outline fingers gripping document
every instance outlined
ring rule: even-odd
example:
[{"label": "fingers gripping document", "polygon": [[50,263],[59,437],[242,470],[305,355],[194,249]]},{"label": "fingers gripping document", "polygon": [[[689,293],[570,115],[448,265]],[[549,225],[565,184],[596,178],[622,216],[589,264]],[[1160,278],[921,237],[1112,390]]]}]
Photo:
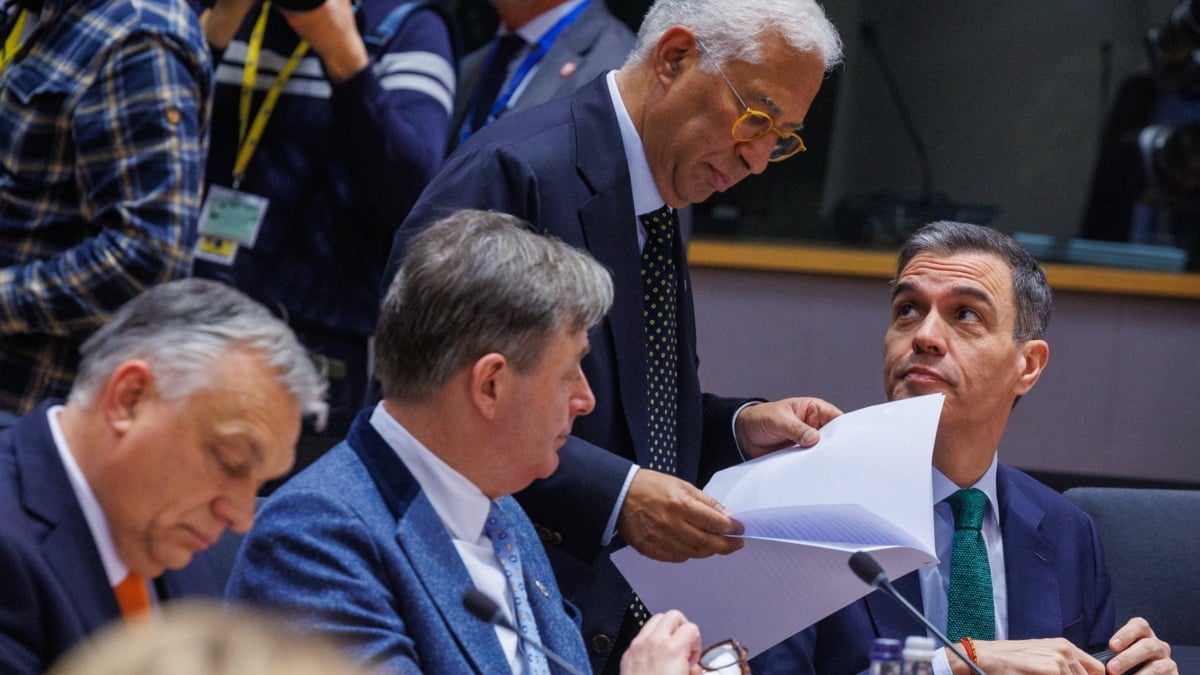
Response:
[{"label": "fingers gripping document", "polygon": [[700,626],[703,635],[737,635],[752,656],[860,598],[872,590],[850,571],[847,560],[857,550],[869,551],[893,580],[926,564],[936,563],[932,500],[932,451],[944,395],[934,394],[864,408],[839,417],[821,429],[821,441],[811,449],[785,449],[717,473],[704,489],[724,505],[745,527],[745,546],[735,553],[677,563],[654,561],[627,547],[612,554],[613,561],[649,609],[656,612],[677,607]]}]

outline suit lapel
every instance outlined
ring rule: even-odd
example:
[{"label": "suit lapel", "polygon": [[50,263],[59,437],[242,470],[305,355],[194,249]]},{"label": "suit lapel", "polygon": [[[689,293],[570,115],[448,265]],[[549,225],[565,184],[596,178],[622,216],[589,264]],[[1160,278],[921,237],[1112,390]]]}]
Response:
[{"label": "suit lapel", "polygon": [[508,670],[507,660],[492,627],[471,615],[460,602],[464,593],[473,583],[445,527],[415,479],[389,446],[369,424],[370,409],[359,414],[350,433],[350,445],[368,470],[380,494],[397,520],[396,533],[397,544],[408,559],[428,596],[437,607],[448,630],[476,672],[503,672]]},{"label": "suit lapel", "polygon": [[1000,465],[998,471],[998,498],[1001,504],[1001,527],[1004,549],[1008,611],[1009,639],[1022,639],[1061,634],[1064,623],[1061,614],[1060,589],[1055,571],[1056,549],[1053,542],[1041,532],[1040,525],[1046,513],[1011,482],[1007,466]]},{"label": "suit lapel", "polygon": [[91,532],[77,501],[51,435],[47,418],[48,403],[40,406],[23,418],[15,428],[15,455],[21,479],[21,501],[30,514],[47,524],[48,533],[41,544],[44,558],[64,590],[64,594],[72,604],[86,632],[90,632],[119,616],[119,610]]},{"label": "suit lapel", "polygon": [[[913,635],[924,635],[927,631],[918,620],[909,615],[899,603],[882,592],[877,591],[866,595],[865,602],[877,637],[891,637]],[[919,611],[923,611],[923,604],[918,573],[914,572],[902,577],[893,582],[894,589]]]},{"label": "suit lapel", "polygon": [[620,134],[605,78],[600,76],[572,99],[572,113],[575,121],[578,170],[593,196],[580,206],[579,216],[586,247],[593,256],[612,271],[615,303],[602,325],[614,345],[638,345],[636,349],[616,348],[617,376],[624,415],[628,421],[638,463],[648,461],[645,439],[648,420],[645,375],[646,354],[641,303],[625,301],[642,296],[636,225],[628,166],[621,147],[598,152],[595,139],[620,139]]},{"label": "suit lapel", "polygon": [[602,10],[602,0],[592,0],[590,4],[571,26],[566,28],[554,42],[524,88],[512,111],[528,108],[542,101],[549,100],[567,92],[562,92],[563,84],[569,80],[563,76],[561,71],[564,65],[574,62],[577,66],[585,54],[589,52],[604,28],[602,21],[595,15]]}]

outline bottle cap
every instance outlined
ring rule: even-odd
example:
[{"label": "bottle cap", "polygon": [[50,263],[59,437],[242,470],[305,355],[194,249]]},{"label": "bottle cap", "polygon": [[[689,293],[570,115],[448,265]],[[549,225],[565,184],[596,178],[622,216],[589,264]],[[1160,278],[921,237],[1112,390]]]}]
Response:
[{"label": "bottle cap", "polygon": [[924,636],[907,636],[903,651],[903,658],[907,661],[932,661],[936,642],[931,638]]},{"label": "bottle cap", "polygon": [[887,662],[892,661],[899,662],[902,658],[902,645],[900,641],[896,639],[886,638],[876,638],[873,643],[870,653],[870,660]]}]

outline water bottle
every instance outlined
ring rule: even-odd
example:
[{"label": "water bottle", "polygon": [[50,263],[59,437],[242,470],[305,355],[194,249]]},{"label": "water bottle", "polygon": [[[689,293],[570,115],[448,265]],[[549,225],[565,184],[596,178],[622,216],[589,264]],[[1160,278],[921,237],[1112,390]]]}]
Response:
[{"label": "water bottle", "polygon": [[875,638],[870,653],[870,675],[902,675],[903,661],[903,651],[901,642],[895,639],[887,638]]},{"label": "water bottle", "polygon": [[903,651],[903,675],[933,675],[932,661],[935,653],[935,643],[933,639],[925,636],[908,636]]}]

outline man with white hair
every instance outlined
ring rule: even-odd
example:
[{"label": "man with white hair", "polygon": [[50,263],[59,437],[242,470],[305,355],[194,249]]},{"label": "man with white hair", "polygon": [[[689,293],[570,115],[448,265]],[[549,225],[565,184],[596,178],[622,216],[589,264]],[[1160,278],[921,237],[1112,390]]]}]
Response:
[{"label": "man with white hair", "polygon": [[83,345],[80,370],[67,401],[48,400],[0,434],[0,598],[0,672],[17,674],[45,672],[59,655],[113,619],[142,620],[156,604],[185,596],[221,594],[204,552],[227,528],[244,533],[252,521],[257,490],[268,480],[285,474],[292,465],[303,412],[321,405],[325,383],[288,327],[242,293],[214,281],[180,280],[152,288],[125,305]]},{"label": "man with white hair", "polygon": [[606,554],[623,540],[653,558],[674,561],[736,551],[738,524],[696,487],[717,469],[793,444],[810,446],[818,440],[818,428],[840,412],[821,399],[796,397],[766,403],[701,393],[691,290],[675,209],[699,202],[804,149],[798,132],[827,70],[840,61],[841,41],[819,5],[811,0],[660,0],[649,9],[627,63],[564,98],[505,115],[478,132],[457,150],[423,194],[395,237],[389,268],[394,273],[413,235],[453,208],[488,209],[513,214],[591,254],[614,273],[614,308],[591,334],[593,348],[582,364],[596,396],[595,413],[579,421],[563,449],[560,470],[517,495],[542,535],[564,593],[583,610],[583,633],[597,673],[611,668],[647,614]]}]

